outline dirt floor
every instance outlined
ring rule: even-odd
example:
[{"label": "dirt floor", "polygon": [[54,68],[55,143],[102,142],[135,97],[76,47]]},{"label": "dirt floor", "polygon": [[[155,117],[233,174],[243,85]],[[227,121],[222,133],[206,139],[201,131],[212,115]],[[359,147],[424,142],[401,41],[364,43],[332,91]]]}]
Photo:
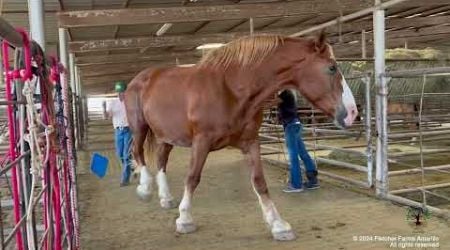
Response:
[{"label": "dirt floor", "polygon": [[[89,129],[89,137],[88,150],[79,153],[79,175],[78,179],[81,226],[81,239],[82,249],[274,249],[385,249],[393,248],[420,249],[438,249],[433,247],[423,248],[414,247],[414,241],[419,240],[418,236],[436,236],[432,242],[439,244],[440,249],[450,249],[450,222],[432,217],[426,220],[423,226],[417,227],[407,220],[408,209],[324,182],[321,189],[294,194],[281,193],[287,175],[277,167],[265,166],[265,172],[270,192],[281,214],[293,227],[298,237],[294,242],[277,242],[273,240],[262,219],[260,208],[249,182],[249,176],[244,159],[238,151],[228,149],[210,154],[203,173],[202,180],[195,194],[193,202],[193,216],[199,230],[192,234],[182,235],[175,233],[175,220],[178,215],[178,209],[164,210],[160,208],[156,192],[149,203],[140,202],[135,194],[136,180],[129,187],[119,187],[119,179],[120,169],[113,150],[112,131],[109,124],[99,123]],[[183,191],[183,180],[189,160],[189,150],[177,148],[171,154],[168,167],[168,177],[172,193],[179,201]],[[110,160],[109,172],[104,179],[99,179],[89,172],[90,155],[94,150],[107,156]],[[400,237],[412,237],[407,241]],[[390,235],[391,239],[379,238]],[[412,248],[404,243],[413,243]],[[399,243],[396,247],[390,243]]]}]

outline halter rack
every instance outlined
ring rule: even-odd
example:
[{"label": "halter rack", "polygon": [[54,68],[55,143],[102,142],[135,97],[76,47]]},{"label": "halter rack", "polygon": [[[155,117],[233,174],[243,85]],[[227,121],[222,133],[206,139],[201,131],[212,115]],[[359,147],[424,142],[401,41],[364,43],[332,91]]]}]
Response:
[{"label": "halter rack", "polygon": [[[79,249],[79,227],[77,207],[76,178],[75,168],[76,160],[73,140],[71,102],[65,68],[53,57],[49,75],[46,57],[39,45],[29,39],[27,33],[23,30],[17,29],[22,38],[22,48],[14,48],[24,56],[14,58],[16,66],[21,61],[22,67],[15,66],[12,70],[10,66],[9,48],[14,45],[6,40],[2,40],[3,68],[5,72],[5,83],[9,144],[8,156],[2,162],[1,175],[5,175],[11,170],[11,183],[14,219],[14,227],[5,239],[1,237],[1,248],[5,249],[15,237],[16,249]],[[0,221],[3,234],[4,221]],[[42,225],[36,223],[41,217]],[[13,81],[17,82],[14,87]]]}]

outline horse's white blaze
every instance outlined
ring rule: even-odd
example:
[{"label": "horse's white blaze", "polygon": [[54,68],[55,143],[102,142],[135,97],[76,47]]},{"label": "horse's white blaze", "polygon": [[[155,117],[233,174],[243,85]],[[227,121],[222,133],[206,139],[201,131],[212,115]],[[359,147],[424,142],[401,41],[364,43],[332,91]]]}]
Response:
[{"label": "horse's white blaze", "polygon": [[158,192],[160,200],[161,205],[162,207],[166,207],[170,206],[170,203],[173,199],[172,195],[171,195],[169,190],[168,183],[167,179],[166,174],[163,170],[160,170],[157,174],[156,178],[158,186]]},{"label": "horse's white blaze", "polygon": [[358,112],[354,96],[353,96],[352,92],[347,83],[343,75],[341,83],[343,88],[342,99],[345,108],[347,112],[347,115],[344,120],[346,126],[350,126],[353,122],[358,114]]},{"label": "horse's white blaze", "polygon": [[142,166],[140,169],[140,184],[138,185],[136,190],[138,195],[143,199],[147,199],[150,197],[152,190],[152,182],[153,182],[151,174],[149,170],[146,166]]},{"label": "horse's white blaze", "polygon": [[185,189],[183,197],[181,202],[179,206],[179,213],[180,213],[179,217],[176,221],[177,224],[189,224],[193,223],[193,221],[191,213],[191,200],[192,196],[191,195],[188,191],[186,187],[185,188]]}]

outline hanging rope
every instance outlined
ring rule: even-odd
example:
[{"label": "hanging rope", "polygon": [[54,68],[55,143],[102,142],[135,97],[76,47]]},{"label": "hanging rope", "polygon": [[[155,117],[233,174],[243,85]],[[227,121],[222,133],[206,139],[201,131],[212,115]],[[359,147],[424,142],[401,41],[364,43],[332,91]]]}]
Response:
[{"label": "hanging rope", "polygon": [[31,156],[30,167],[30,171],[32,178],[31,188],[27,211],[27,218],[26,222],[28,230],[27,231],[27,235],[28,245],[29,249],[36,249],[36,245],[34,241],[33,229],[34,225],[33,216],[33,209],[35,188],[39,177],[42,173],[42,167],[48,162],[49,150],[50,150],[49,145],[50,140],[49,139],[50,132],[48,127],[44,126],[45,128],[46,143],[45,158],[43,159],[42,153],[39,149],[38,136],[38,128],[36,121],[40,119],[36,117],[36,113],[35,106],[33,102],[33,97],[35,81],[37,81],[37,77],[34,77],[33,81],[26,81],[24,85],[23,93],[26,99],[27,112],[27,116],[29,123],[28,129],[29,133],[25,135],[25,139],[30,146]]},{"label": "hanging rope", "polygon": [[[26,32],[18,31],[23,35],[24,46],[24,57],[15,57],[19,65],[14,70],[10,70],[8,53],[9,45],[5,39],[2,44],[3,54],[3,66],[5,70],[6,96],[8,102],[8,123],[10,146],[10,151],[8,159],[13,161],[18,157],[17,153],[24,147],[25,141],[29,144],[30,160],[29,165],[30,181],[24,171],[22,180],[17,179],[18,168],[12,167],[12,195],[14,203],[14,220],[18,229],[15,234],[16,240],[16,249],[50,249],[61,250],[63,245],[71,249],[79,249],[79,223],[77,215],[75,161],[75,151],[73,147],[72,120],[70,92],[63,68],[57,65],[55,73],[51,78],[54,82],[58,82],[55,91],[55,99],[53,95],[52,86],[49,79],[45,54],[37,43],[29,40]],[[45,232],[38,242],[36,238],[36,227],[34,209],[43,196],[43,217]],[[12,81],[17,79],[23,83],[22,93],[18,87],[14,95],[24,97],[26,105],[19,107],[23,115],[15,116],[16,108],[14,102]],[[59,143],[55,142],[55,123],[57,127]],[[20,228],[18,224],[20,220],[25,221],[25,227]],[[41,191],[36,195],[36,190],[39,186],[41,180]],[[22,239],[24,231],[26,231],[26,239]],[[20,198],[24,197],[26,201],[21,203]],[[53,77],[61,75],[62,80]],[[54,111],[55,103],[58,110]],[[26,164],[22,169],[28,169]],[[18,181],[24,181],[20,186]],[[29,187],[31,193],[27,193]],[[19,127],[21,132],[17,132]],[[24,210],[20,210],[21,206]]]}]

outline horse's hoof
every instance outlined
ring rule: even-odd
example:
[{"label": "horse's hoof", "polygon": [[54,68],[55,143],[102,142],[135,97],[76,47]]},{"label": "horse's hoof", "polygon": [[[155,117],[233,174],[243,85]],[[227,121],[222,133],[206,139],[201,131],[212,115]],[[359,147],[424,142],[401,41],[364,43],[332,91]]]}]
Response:
[{"label": "horse's hoof", "polygon": [[196,228],[195,224],[191,222],[192,223],[182,223],[176,222],[176,232],[183,234],[187,234],[190,233],[195,232],[197,228]]},{"label": "horse's hoof", "polygon": [[136,189],[136,192],[139,198],[143,201],[149,201],[151,197],[151,191],[144,185],[138,185]]},{"label": "horse's hoof", "polygon": [[160,200],[160,204],[162,208],[167,209],[172,209],[177,207],[178,205],[178,204],[175,200],[171,199],[173,200]]},{"label": "horse's hoof", "polygon": [[273,233],[273,238],[278,241],[291,241],[296,239],[296,235],[295,234],[292,230],[287,230],[289,231],[284,231]]}]

